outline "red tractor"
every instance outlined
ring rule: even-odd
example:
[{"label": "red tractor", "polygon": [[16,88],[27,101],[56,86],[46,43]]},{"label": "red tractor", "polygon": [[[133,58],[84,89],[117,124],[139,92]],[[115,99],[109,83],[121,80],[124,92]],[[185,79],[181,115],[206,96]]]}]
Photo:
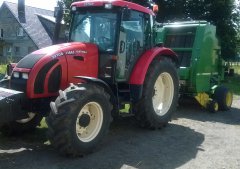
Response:
[{"label": "red tractor", "polygon": [[[152,129],[160,128],[168,123],[176,107],[178,96],[178,88],[179,84],[177,71],[178,59],[176,55],[172,50],[165,48],[160,44],[156,44],[155,33],[156,35],[155,16],[153,10],[154,4],[148,3],[147,7],[131,2],[120,0],[86,0],[73,3],[71,7],[72,20],[69,37],[69,43],[60,44],[41,49],[26,56],[14,66],[9,78],[5,79],[6,88],[0,88],[0,112],[1,118],[0,123],[3,132],[21,132],[33,129],[38,125],[43,116],[47,116],[47,122],[49,129],[49,138],[52,145],[63,154],[75,156],[90,153],[107,132],[112,118],[121,114],[121,110],[127,104],[129,108],[128,113],[135,115],[136,119],[140,126]],[[51,112],[48,115],[50,102]]]}]

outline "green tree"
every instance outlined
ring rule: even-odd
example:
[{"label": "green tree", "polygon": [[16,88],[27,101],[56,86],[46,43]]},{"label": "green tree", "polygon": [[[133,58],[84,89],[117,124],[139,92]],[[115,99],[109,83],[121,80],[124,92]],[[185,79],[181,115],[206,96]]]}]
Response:
[{"label": "green tree", "polygon": [[237,49],[238,57],[238,61],[240,61],[240,14],[239,16],[240,10],[240,1],[238,1],[237,6],[234,11],[234,17],[235,19],[233,20],[236,20],[237,32]]},{"label": "green tree", "polygon": [[205,20],[214,24],[217,28],[217,36],[219,37],[222,50],[221,52],[224,59],[234,59],[235,56],[237,56],[237,35],[239,32],[239,14],[240,16],[239,7],[234,0],[178,0],[172,1],[160,0],[155,1],[160,7],[160,11],[156,18],[160,22],[176,21],[183,20],[187,20],[191,19],[194,20]]},{"label": "green tree", "polygon": [[[75,2],[80,0],[58,0],[64,4],[65,11],[66,10],[70,10],[71,5],[74,1]],[[71,20],[69,13],[65,14],[63,18],[65,23],[68,25],[70,24]]]}]

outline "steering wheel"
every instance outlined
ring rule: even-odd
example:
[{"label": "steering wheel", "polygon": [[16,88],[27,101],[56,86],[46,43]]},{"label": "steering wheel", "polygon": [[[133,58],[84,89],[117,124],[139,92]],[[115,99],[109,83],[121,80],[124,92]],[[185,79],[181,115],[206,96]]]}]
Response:
[{"label": "steering wheel", "polygon": [[105,36],[101,36],[97,38],[99,39],[98,40],[100,49],[105,50],[106,50],[111,46],[111,42],[110,38],[104,37]]},{"label": "steering wheel", "polygon": [[100,36],[99,38],[98,36],[98,41],[101,43],[110,43],[110,39],[104,36]]}]

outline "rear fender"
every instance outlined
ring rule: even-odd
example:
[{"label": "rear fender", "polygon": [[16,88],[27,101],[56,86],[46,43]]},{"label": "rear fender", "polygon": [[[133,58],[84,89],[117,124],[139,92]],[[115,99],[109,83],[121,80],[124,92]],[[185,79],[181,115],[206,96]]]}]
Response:
[{"label": "rear fender", "polygon": [[158,56],[163,56],[171,58],[175,63],[178,67],[178,58],[176,54],[170,49],[162,47],[156,47],[147,51],[140,57],[135,66],[132,72],[129,80],[129,84],[136,85],[142,85],[144,82],[146,74],[150,64],[151,64],[152,60]]}]

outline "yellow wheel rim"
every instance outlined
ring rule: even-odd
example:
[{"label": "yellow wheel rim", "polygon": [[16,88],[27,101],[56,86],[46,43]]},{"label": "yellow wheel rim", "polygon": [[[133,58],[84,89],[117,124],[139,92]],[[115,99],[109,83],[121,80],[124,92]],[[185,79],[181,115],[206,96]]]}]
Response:
[{"label": "yellow wheel rim", "polygon": [[[100,104],[96,102],[90,102],[86,104],[85,104],[79,113],[76,122],[76,133],[79,140],[83,142],[89,142],[95,139],[98,135],[99,134],[102,127],[103,121],[103,110]],[[84,121],[84,117],[85,119],[85,124]],[[83,120],[83,121],[81,120],[82,118]],[[87,119],[89,120],[86,120]]]},{"label": "yellow wheel rim", "polygon": [[217,111],[218,111],[219,108],[218,103],[215,103],[214,106],[214,110]]},{"label": "yellow wheel rim", "polygon": [[226,96],[226,104],[229,108],[231,106],[232,102],[232,97],[233,97],[231,92],[228,92]]}]

